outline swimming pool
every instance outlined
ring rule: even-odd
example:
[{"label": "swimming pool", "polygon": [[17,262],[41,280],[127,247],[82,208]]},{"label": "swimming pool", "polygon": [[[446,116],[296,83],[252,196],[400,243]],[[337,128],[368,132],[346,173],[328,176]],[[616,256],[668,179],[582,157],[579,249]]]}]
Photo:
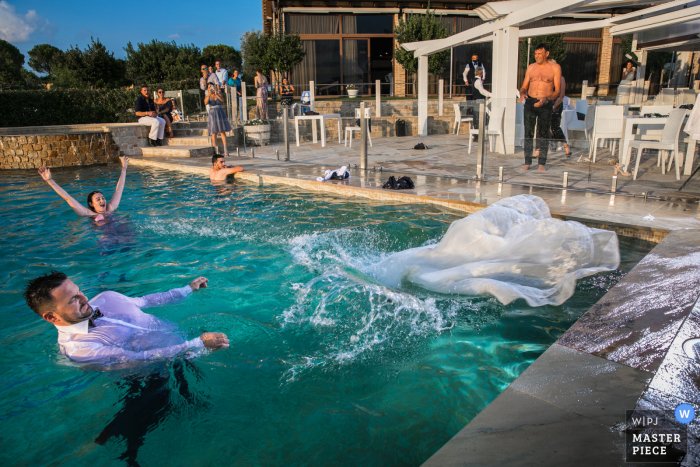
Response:
[{"label": "swimming pool", "polygon": [[[654,245],[621,241],[622,263],[618,271],[581,279],[575,295],[561,306],[529,307],[520,299],[505,307],[492,298],[443,296],[414,287],[402,290],[387,289],[362,272],[389,253],[437,241],[459,215],[437,207],[390,204],[307,193],[287,187],[275,188],[238,184],[216,187],[198,177],[179,173],[130,167],[124,196],[114,222],[101,226],[77,216],[34,172],[4,173],[0,186],[1,308],[5,324],[0,332],[2,351],[0,391],[0,434],[4,448],[0,458],[3,464],[66,465],[125,465],[135,460],[143,465],[418,465],[429,457],[490,402]],[[205,330],[227,332],[232,348],[198,358],[190,365],[177,362],[138,369],[101,372],[82,369],[59,357],[55,328],[37,317],[25,306],[21,293],[27,280],[51,268],[65,271],[90,297],[105,289],[136,296],[181,286],[200,274],[210,278],[210,287],[179,304],[147,310],[176,324],[192,338]],[[92,189],[103,188],[109,200],[118,175],[113,166],[55,170],[55,180],[80,201]]]}]

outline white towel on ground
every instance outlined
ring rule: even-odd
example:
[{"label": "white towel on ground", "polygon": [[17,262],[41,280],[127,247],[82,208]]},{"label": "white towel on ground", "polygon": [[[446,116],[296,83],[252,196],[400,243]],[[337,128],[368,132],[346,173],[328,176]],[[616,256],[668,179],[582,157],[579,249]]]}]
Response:
[{"label": "white towel on ground", "polygon": [[317,182],[323,182],[330,179],[334,173],[335,175],[341,179],[349,179],[351,174],[347,170],[347,166],[342,166],[341,168],[333,171],[327,169],[323,177],[317,177]]}]

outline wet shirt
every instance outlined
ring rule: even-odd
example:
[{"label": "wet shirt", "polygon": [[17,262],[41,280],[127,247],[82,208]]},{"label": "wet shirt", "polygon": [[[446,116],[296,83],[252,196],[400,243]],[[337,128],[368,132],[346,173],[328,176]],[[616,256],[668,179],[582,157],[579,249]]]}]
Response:
[{"label": "wet shirt", "polygon": [[190,349],[203,349],[204,346],[200,338],[185,341],[178,333],[175,325],[144,312],[140,309],[181,301],[193,291],[189,285],[162,293],[151,294],[141,297],[129,297],[113,291],[102,292],[88,302],[95,309],[99,309],[102,316],[94,320],[94,327],[90,325],[88,320],[69,326],[56,326],[61,354],[77,363],[98,363],[107,364],[168,358],[182,353]]}]

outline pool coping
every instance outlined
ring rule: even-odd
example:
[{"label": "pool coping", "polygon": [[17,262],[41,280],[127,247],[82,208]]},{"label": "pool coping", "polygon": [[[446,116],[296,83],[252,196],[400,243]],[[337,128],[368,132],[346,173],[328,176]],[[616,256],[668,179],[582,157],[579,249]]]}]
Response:
[{"label": "pool coping", "polygon": [[[700,403],[700,362],[682,362],[696,372],[685,374],[684,384],[695,388],[696,398],[670,390],[662,384],[678,371],[679,346],[688,335],[700,336],[700,229],[665,229],[608,219],[583,216],[551,209],[553,217],[577,221],[589,226],[615,231],[620,235],[657,242],[656,247],[641,261],[469,423],[425,462],[424,466],[503,465],[515,466],[548,465],[636,465],[625,461],[625,433],[618,428],[625,420],[625,410],[655,409],[668,411],[681,402]],[[476,212],[488,206],[484,204],[354,186],[242,171],[235,175],[237,179],[259,185],[274,184],[292,186],[307,190],[384,201],[434,205],[467,213]],[[658,349],[651,365],[648,359],[620,358],[634,356],[636,345],[657,327],[663,330],[663,347]],[[132,164],[208,176],[210,168],[132,158]],[[635,303],[649,304],[630,318],[627,308],[644,274],[651,276],[644,293]],[[689,426],[689,446],[695,456],[700,452],[700,423],[692,422]],[[588,347],[576,344],[582,335],[602,336],[617,332],[617,339],[609,337],[602,343],[592,339]],[[676,296],[682,296],[682,303],[671,312],[665,308]],[[668,295],[664,300],[658,300],[658,284],[664,284]],[[679,287],[687,293],[677,293]]]},{"label": "pool coping", "polygon": [[[309,180],[289,176],[285,177],[263,173],[244,172],[235,173],[236,179],[252,183],[260,186],[272,184],[291,186],[315,192],[331,193],[347,197],[358,197],[378,201],[417,204],[429,204],[469,214],[474,213],[486,208],[488,204],[433,197],[369,187],[346,185],[341,182],[332,183]],[[626,221],[620,221],[613,218],[606,218],[603,213],[595,212],[586,216],[576,212],[572,213],[565,209],[558,209],[550,207],[550,211],[553,217],[563,220],[579,222],[590,227],[614,231],[619,235],[658,243],[671,232],[673,228],[663,228]],[[175,170],[208,177],[210,169],[206,167],[181,164],[172,161],[166,162],[156,160],[140,158],[130,158],[130,164],[136,166],[154,167],[166,170]]]}]

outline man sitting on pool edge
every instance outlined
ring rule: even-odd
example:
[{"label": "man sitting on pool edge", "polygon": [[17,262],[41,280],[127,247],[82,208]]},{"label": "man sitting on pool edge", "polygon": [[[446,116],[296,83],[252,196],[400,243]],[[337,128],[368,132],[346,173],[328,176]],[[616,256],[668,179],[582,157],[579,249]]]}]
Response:
[{"label": "man sitting on pool edge", "polygon": [[103,291],[89,301],[76,284],[61,272],[53,271],[30,281],[24,293],[24,297],[29,307],[43,319],[55,325],[58,331],[58,342],[61,354],[78,363],[94,363],[107,364],[164,359],[180,355],[191,349],[220,349],[229,347],[229,341],[224,333],[206,332],[199,337],[186,342],[176,331],[175,325],[144,312],[140,309],[180,301],[194,291],[207,287],[207,278],[199,277],[186,286],[165,292],[132,298],[113,291]]},{"label": "man sitting on pool edge", "polygon": [[212,162],[213,166],[210,172],[210,180],[215,181],[225,181],[228,175],[232,175],[238,172],[242,172],[244,170],[241,166],[233,167],[227,167],[223,155],[216,154],[212,156]]}]

